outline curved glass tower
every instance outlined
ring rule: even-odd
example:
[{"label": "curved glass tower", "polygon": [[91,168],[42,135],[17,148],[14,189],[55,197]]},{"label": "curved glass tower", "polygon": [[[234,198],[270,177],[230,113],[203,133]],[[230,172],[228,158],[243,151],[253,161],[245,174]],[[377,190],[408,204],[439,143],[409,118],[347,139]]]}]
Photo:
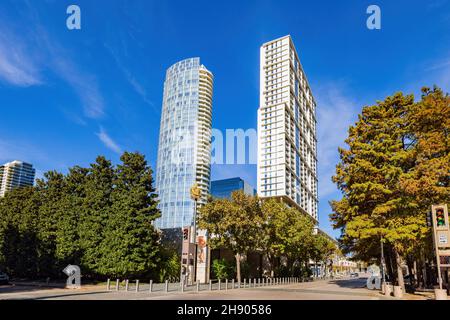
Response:
[{"label": "curved glass tower", "polygon": [[161,229],[179,228],[193,224],[194,204],[190,197],[190,188],[197,182],[202,194],[199,205],[205,203],[209,192],[210,180],[210,168],[212,129],[212,111],[213,75],[200,63],[200,58],[191,58],[176,63],[167,70],[164,91],[156,173],[156,189],[159,195],[159,207],[162,213],[161,218],[156,221],[155,226]]}]

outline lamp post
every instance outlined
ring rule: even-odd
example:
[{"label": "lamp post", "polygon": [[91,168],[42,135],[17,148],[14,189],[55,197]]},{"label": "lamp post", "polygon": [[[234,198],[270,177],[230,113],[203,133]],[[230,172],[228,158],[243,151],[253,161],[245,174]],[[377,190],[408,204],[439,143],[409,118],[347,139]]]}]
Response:
[{"label": "lamp post", "polygon": [[[194,183],[194,184],[190,190],[191,199],[194,201],[194,209],[193,220],[191,224],[192,226],[192,234],[191,241],[195,246],[195,253],[197,252],[197,245],[196,241],[197,231],[197,203],[201,196],[201,191],[197,183]],[[195,254],[194,259],[193,276],[192,274],[191,278],[192,284],[195,280],[196,282],[197,267],[196,254]]]},{"label": "lamp post", "polygon": [[195,243],[196,241],[196,235],[197,229],[196,231],[197,217],[197,203],[201,196],[201,191],[197,183],[195,183],[190,190],[191,198],[194,202],[194,206],[193,223],[192,221],[193,229],[193,239],[192,243]]}]

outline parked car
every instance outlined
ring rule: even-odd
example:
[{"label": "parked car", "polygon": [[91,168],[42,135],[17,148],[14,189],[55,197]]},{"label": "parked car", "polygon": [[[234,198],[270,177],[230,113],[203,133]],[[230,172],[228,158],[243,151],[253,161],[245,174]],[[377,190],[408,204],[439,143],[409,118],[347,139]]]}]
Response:
[{"label": "parked car", "polygon": [[4,284],[8,284],[9,282],[9,276],[5,273],[0,271],[0,285]]},{"label": "parked car", "polygon": [[358,278],[359,276],[359,274],[355,272],[352,272],[350,275],[350,277],[354,278]]}]

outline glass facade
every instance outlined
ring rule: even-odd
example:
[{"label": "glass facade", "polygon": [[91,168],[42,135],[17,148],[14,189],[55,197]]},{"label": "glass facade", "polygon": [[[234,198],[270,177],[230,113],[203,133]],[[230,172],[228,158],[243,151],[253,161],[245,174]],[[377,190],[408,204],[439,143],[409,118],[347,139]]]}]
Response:
[{"label": "glass facade", "polygon": [[200,58],[192,58],[178,62],[167,70],[165,84],[162,110],[155,186],[159,197],[159,208],[162,213],[162,217],[156,221],[155,226],[161,229],[178,228],[193,224],[194,204],[190,197],[190,189],[196,182],[203,193],[199,204],[206,202],[206,198],[209,191],[210,175],[210,154],[211,128],[212,98],[212,74],[200,63]]},{"label": "glass facade", "polygon": [[211,182],[211,195],[216,198],[224,198],[231,199],[232,192],[242,190],[245,194],[252,195],[252,196],[256,195],[256,190],[247,183],[242,179],[237,177],[238,178],[233,178],[221,180],[216,180]]}]

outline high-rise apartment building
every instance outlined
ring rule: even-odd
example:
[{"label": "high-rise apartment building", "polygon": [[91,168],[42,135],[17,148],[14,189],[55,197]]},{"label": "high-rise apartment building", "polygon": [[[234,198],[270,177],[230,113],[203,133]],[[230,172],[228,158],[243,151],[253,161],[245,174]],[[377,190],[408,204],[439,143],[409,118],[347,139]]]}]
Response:
[{"label": "high-rise apartment building", "polygon": [[200,58],[191,58],[176,63],[167,70],[165,82],[161,120],[155,186],[159,196],[159,205],[162,215],[155,223],[156,227],[163,229],[180,228],[192,224],[194,212],[194,203],[190,196],[190,189],[196,182],[201,191],[201,198],[197,204],[201,205],[206,203],[210,185],[210,167],[211,155],[212,119],[213,74],[200,64]]},{"label": "high-rise apartment building", "polygon": [[3,197],[7,192],[20,187],[32,186],[34,183],[35,174],[35,170],[32,165],[21,161],[16,160],[5,164],[0,166],[0,197]]},{"label": "high-rise apartment building", "polygon": [[260,63],[260,106],[258,110],[258,146],[257,187],[258,195],[263,198],[275,197],[318,220],[317,163],[316,114],[316,104],[293,42],[290,36],[286,36],[263,44],[260,50],[261,59]]}]

